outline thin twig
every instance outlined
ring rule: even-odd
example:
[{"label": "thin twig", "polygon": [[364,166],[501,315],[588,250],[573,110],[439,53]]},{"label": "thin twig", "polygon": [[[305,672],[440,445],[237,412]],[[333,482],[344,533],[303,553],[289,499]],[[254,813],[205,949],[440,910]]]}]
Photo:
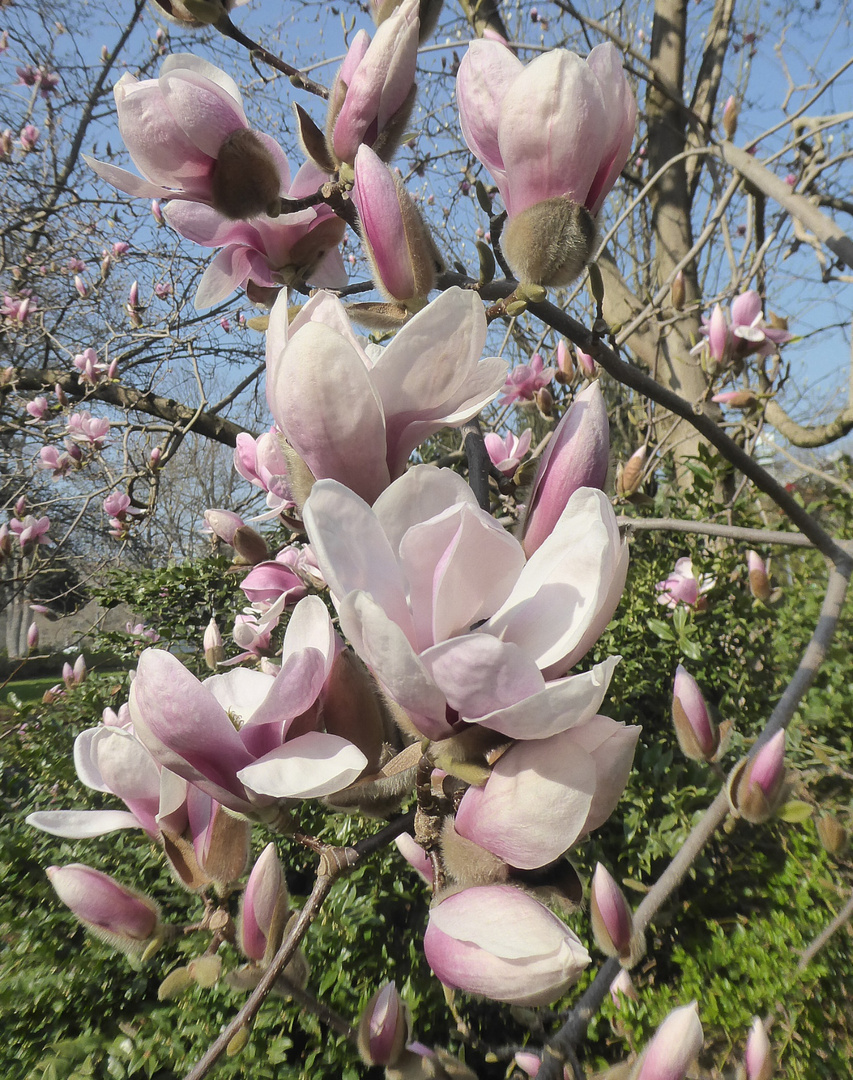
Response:
[{"label": "thin twig", "polygon": [[798,547],[813,547],[812,541],[801,533],[757,529],[698,521],[670,518],[657,518],[653,519],[619,515],[617,519],[618,526],[634,531],[664,531],[715,536],[756,544],[779,545]]}]

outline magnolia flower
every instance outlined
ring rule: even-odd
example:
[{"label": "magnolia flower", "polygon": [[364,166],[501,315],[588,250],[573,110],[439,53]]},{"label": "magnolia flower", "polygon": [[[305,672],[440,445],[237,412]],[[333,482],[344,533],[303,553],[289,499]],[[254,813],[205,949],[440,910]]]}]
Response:
[{"label": "magnolia flower", "polygon": [[521,460],[529,450],[532,437],[532,430],[528,428],[519,437],[510,431],[503,437],[491,431],[485,435],[484,439],[489,458],[496,469],[508,477],[513,476],[520,464]]},{"label": "magnolia flower", "polygon": [[111,424],[108,419],[93,417],[88,411],[84,410],[79,413],[73,413],[68,420],[68,430],[71,438],[81,443],[88,443],[95,449],[101,449],[106,443]]},{"label": "magnolia flower", "polygon": [[676,1009],[665,1019],[643,1054],[636,1070],[632,1075],[633,1080],[682,1080],[703,1046],[704,1037],[695,1002],[687,1006]]},{"label": "magnolia flower", "polygon": [[731,304],[731,318],[728,324],[720,304],[716,304],[710,317],[703,317],[700,331],[706,339],[693,349],[694,354],[707,348],[708,355],[720,365],[756,353],[763,356],[772,354],[778,346],[791,340],[793,335],[784,329],[767,326],[764,319],[760,294],[752,289],[736,297]]},{"label": "magnolia flower", "polygon": [[466,889],[445,899],[431,909],[424,941],[424,952],[434,973],[447,986],[522,1006],[543,1005],[556,1000],[578,977],[589,962],[589,955],[575,935],[550,911],[527,894],[509,886],[493,885]]},{"label": "magnolia flower", "polygon": [[43,396],[39,396],[26,404],[26,411],[32,419],[26,422],[32,424],[40,422],[49,413],[49,407],[47,399]]},{"label": "magnolia flower", "polygon": [[329,587],[346,636],[389,693],[405,709],[418,730],[432,740],[451,735],[460,721],[475,722],[514,738],[543,739],[593,719],[603,698],[616,661],[613,657],[582,675],[562,677],[594,644],[615,610],[627,573],[627,546],[620,538],[612,507],[601,492],[586,488],[575,492],[551,534],[528,561],[518,541],[479,507],[468,485],[452,471],[418,465],[392,484],[371,507],[337,481],[318,481],[305,505],[303,517],[316,558]]},{"label": "magnolia flower", "polygon": [[31,124],[26,124],[19,134],[19,142],[22,149],[26,152],[34,150],[40,137],[40,132],[38,128]]},{"label": "magnolia flower", "polygon": [[79,373],[80,381],[94,386],[99,382],[107,367],[98,361],[97,352],[90,347],[74,357],[73,365]]},{"label": "magnolia flower", "polygon": [[276,424],[313,477],[337,479],[372,503],[405,468],[411,452],[426,438],[444,426],[461,426],[494,398],[504,380],[505,362],[496,356],[480,360],[486,340],[486,320],[481,301],[472,293],[451,287],[405,325],[385,349],[365,348],[352,330],[342,303],[325,292],[314,296],[288,326],[286,296],[280,296],[272,311],[267,337],[267,398]]},{"label": "magnolia flower", "polygon": [[655,588],[660,594],[656,599],[661,604],[673,610],[680,603],[703,611],[708,605],[703,596],[715,586],[717,580],[711,575],[702,575],[696,578],[691,558],[685,557],[678,560],[673,571],[668,578],[656,584]]},{"label": "magnolia flower", "polygon": [[611,42],[595,47],[586,60],[566,50],[550,50],[525,67],[505,45],[490,40],[473,41],[458,70],[457,95],[462,131],[469,148],[493,175],[509,217],[504,234],[504,249],[513,270],[522,280],[563,286],[575,278],[591,256],[595,238],[595,217],[629,156],[636,120],[636,102],[621,67],[621,57]]},{"label": "magnolia flower", "polygon": [[255,604],[262,603],[269,604],[283,597],[287,606],[293,605],[307,594],[306,585],[297,571],[300,555],[300,550],[292,546],[278,553],[274,559],[257,563],[241,581],[240,586],[250,603]]},{"label": "magnolia flower", "polygon": [[234,456],[234,466],[237,472],[252,484],[267,493],[267,504],[273,514],[290,510],[296,505],[289,487],[287,463],[282,448],[280,432],[274,425],[270,431],[263,434],[256,439],[247,433],[242,432],[237,435]]},{"label": "magnolia flower", "polygon": [[21,549],[25,554],[30,552],[40,545],[53,543],[47,535],[50,525],[50,519],[46,516],[36,519],[33,515],[27,514],[22,519],[12,518],[9,523],[9,531],[17,536]]},{"label": "magnolia flower", "polygon": [[[278,799],[320,797],[340,790],[354,781],[369,763],[356,744],[330,731],[331,727],[347,727],[347,715],[321,714],[321,702],[338,673],[337,661],[342,647],[321,600],[308,596],[295,607],[285,634],[282,669],[276,677],[242,667],[200,682],[166,651],[149,649],[142,652],[129,700],[130,711],[138,737],[160,763],[238,813],[254,813]],[[361,716],[365,729],[355,735],[366,745],[373,737],[368,717]]]},{"label": "magnolia flower", "polygon": [[392,980],[373,995],[363,1010],[357,1029],[358,1049],[363,1061],[370,1065],[394,1065],[404,1052],[409,1035],[410,1026],[407,1008],[397,992],[395,984]]},{"label": "magnolia flower", "polygon": [[506,405],[521,401],[532,401],[537,391],[542,388],[547,386],[554,376],[555,368],[551,367],[545,368],[542,356],[538,353],[534,353],[529,364],[518,364],[507,375],[504,391],[504,395],[497,404]]},{"label": "magnolia flower", "polygon": [[62,452],[55,446],[41,447],[38,467],[52,472],[52,480],[64,477],[72,466],[73,462],[68,453]]}]

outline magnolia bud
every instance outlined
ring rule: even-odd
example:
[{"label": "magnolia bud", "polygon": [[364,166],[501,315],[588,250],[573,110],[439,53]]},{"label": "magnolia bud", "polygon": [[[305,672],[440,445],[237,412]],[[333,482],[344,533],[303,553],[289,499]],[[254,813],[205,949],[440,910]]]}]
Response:
[{"label": "magnolia bud", "polygon": [[205,531],[209,530],[213,535],[231,546],[237,529],[245,527],[245,523],[239,515],[232,511],[212,507],[204,512],[204,519],[206,527]]},{"label": "magnolia bud", "polygon": [[590,900],[590,911],[593,934],[600,949],[608,956],[618,956],[622,959],[627,959],[631,952],[633,929],[632,914],[623,894],[607,870],[598,862],[593,877]]},{"label": "magnolia bud", "polygon": [[685,304],[686,294],[685,281],[683,271],[679,270],[672,282],[670,298],[672,306],[677,310],[682,310]]},{"label": "magnolia bud", "polygon": [[544,418],[550,418],[553,414],[553,398],[547,387],[543,387],[536,391],[534,398],[538,409]]},{"label": "magnolia bud", "polygon": [[269,843],[258,859],[250,875],[242,898],[239,922],[238,946],[251,961],[269,963],[281,943],[288,917],[289,898],[282,869],[274,843]]},{"label": "magnolia bud", "polygon": [[156,938],[160,931],[159,910],[154,901],[140,893],[120,884],[108,875],[82,864],[73,864],[63,867],[49,867],[47,874],[60,899],[84,925],[104,941],[125,952],[141,953]]},{"label": "magnolia bud", "polygon": [[774,1069],[773,1055],[769,1041],[763,1022],[757,1016],[753,1022],[747,1042],[744,1061],[746,1072],[747,1080],[770,1080]]},{"label": "magnolia bud", "polygon": [[758,399],[755,393],[748,390],[742,391],[727,391],[714,395],[711,400],[716,403],[726,405],[732,408],[738,408],[747,411],[754,409],[758,403]]},{"label": "magnolia bud", "polygon": [[557,382],[565,385],[571,383],[574,376],[574,365],[572,361],[570,352],[564,339],[561,338],[557,345],[556,354],[556,364],[557,370],[554,377]]},{"label": "magnolia bud", "polygon": [[610,992],[614,1005],[618,1008],[622,1008],[620,997],[624,996],[627,1000],[638,1001],[638,995],[635,989],[630,974],[622,967],[610,986]]},{"label": "magnolia bud", "polygon": [[750,550],[747,554],[747,562],[750,591],[754,598],[764,602],[768,601],[771,595],[771,589],[765,563],[756,551]]},{"label": "magnolia bud", "polygon": [[673,701],[673,719],[678,742],[682,751],[690,760],[701,761],[711,761],[719,748],[720,736],[708,713],[708,709],[698,685],[695,680],[682,666],[678,665],[674,682]]},{"label": "magnolia bud", "polygon": [[632,1080],[682,1080],[703,1046],[704,1036],[695,1003],[675,1010],[664,1021],[642,1056],[636,1072],[632,1074]]},{"label": "magnolia bud", "polygon": [[165,224],[165,220],[160,202],[158,199],[153,199],[151,205],[151,212],[156,224],[161,227]]},{"label": "magnolia bud", "polygon": [[31,651],[37,647],[39,642],[39,630],[36,623],[32,622],[28,628],[27,637],[27,646],[29,651]]},{"label": "magnolia bud", "polygon": [[582,272],[594,253],[597,237],[597,227],[592,214],[584,207],[565,197],[557,197],[536,203],[508,220],[503,235],[503,248],[508,263],[519,281],[548,286],[565,286],[571,284]]},{"label": "magnolia bud", "polygon": [[261,535],[249,526],[243,525],[235,530],[231,543],[241,562],[250,565],[255,565],[268,559],[269,553],[266,542]]},{"label": "magnolia bud", "polygon": [[733,139],[736,132],[740,108],[738,103],[734,97],[730,96],[725,103],[722,120],[722,125],[726,136],[729,140]]},{"label": "magnolia bud", "polygon": [[846,849],[848,840],[847,833],[836,817],[828,814],[819,818],[816,824],[818,835],[823,846],[828,853],[834,856],[841,854]]},{"label": "magnolia bud", "polygon": [[366,1065],[393,1066],[405,1050],[409,1035],[408,1011],[405,1004],[400,998],[393,981],[387,984],[370,999],[360,1018],[357,1035],[358,1051]]},{"label": "magnolia bud", "polygon": [[210,669],[215,671],[220,663],[225,659],[225,653],[222,636],[216,620],[212,617],[204,633],[203,644],[206,665]]},{"label": "magnolia bud", "polygon": [[765,743],[752,759],[745,758],[735,767],[728,781],[727,793],[733,813],[752,823],[759,824],[770,819],[784,800],[786,793],[784,759],[785,731],[781,730]]},{"label": "magnolia bud", "polygon": [[646,457],[646,447],[642,446],[632,454],[623,467],[618,477],[616,486],[618,495],[629,496],[635,492],[640,485]]},{"label": "magnolia bud", "polygon": [[278,168],[270,152],[256,133],[247,129],[238,129],[227,137],[219,150],[211,179],[211,194],[214,208],[231,220],[255,218],[277,208],[281,186],[281,179]]}]

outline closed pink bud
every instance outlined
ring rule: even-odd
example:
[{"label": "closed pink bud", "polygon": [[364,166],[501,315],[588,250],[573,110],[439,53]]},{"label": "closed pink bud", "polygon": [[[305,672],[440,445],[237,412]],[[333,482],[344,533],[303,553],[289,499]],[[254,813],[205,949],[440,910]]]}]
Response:
[{"label": "closed pink bud", "polygon": [[747,552],[747,562],[750,591],[755,598],[765,602],[770,598],[771,590],[769,578],[764,560],[755,551],[751,550]]},{"label": "closed pink bud", "polygon": [[131,286],[128,293],[128,300],[127,302],[129,307],[134,308],[139,305],[139,286],[138,281],[134,281]]},{"label": "closed pink bud", "polygon": [[88,287],[82,277],[78,273],[74,278],[74,282],[75,288],[81,298],[85,298],[88,294]]},{"label": "closed pink bud", "polygon": [[251,960],[258,962],[270,960],[280,945],[288,915],[289,899],[282,868],[274,843],[269,843],[252,868],[241,903],[238,943],[244,954]]},{"label": "closed pink bud", "polygon": [[27,637],[27,646],[30,651],[38,647],[39,639],[39,630],[36,623],[32,622],[28,628]]},{"label": "closed pink bud", "polygon": [[372,1065],[393,1066],[405,1051],[409,1036],[408,1010],[396,990],[394,981],[387,984],[370,999],[361,1016],[358,1027],[357,1039],[359,1052],[365,1064]]},{"label": "closed pink bud", "polygon": [[81,653],[77,658],[73,667],[73,676],[75,685],[79,685],[84,682],[87,674],[87,668],[84,657]]},{"label": "closed pink bud", "polygon": [[156,469],[159,465],[162,455],[162,449],[159,447],[154,447],[149,456],[149,463],[152,470]]},{"label": "closed pink bud", "polygon": [[586,353],[577,346],[575,350],[578,363],[584,374],[589,378],[594,378],[596,371],[596,366],[594,358],[589,354]]},{"label": "closed pink bud", "polygon": [[598,862],[595,870],[592,883],[590,903],[590,911],[593,934],[600,949],[608,956],[619,956],[622,960],[630,958],[632,944],[633,930],[632,914],[623,894],[607,870]]},{"label": "closed pink bud", "polygon": [[224,509],[213,508],[204,511],[205,528],[219,539],[230,545],[233,543],[234,536],[238,528],[244,527],[245,523],[241,517],[232,511]]},{"label": "closed pink bud", "polygon": [[151,212],[157,225],[162,226],[165,224],[165,220],[161,206],[160,201],[156,199],[153,199],[151,205]]},{"label": "closed pink bud", "polygon": [[557,345],[556,354],[556,360],[557,370],[555,373],[555,380],[563,384],[567,384],[571,382],[574,375],[574,365],[572,360],[570,351],[564,339],[561,338]]},{"label": "closed pink bud", "polygon": [[719,393],[713,396],[711,400],[716,403],[739,409],[750,410],[754,408],[758,402],[758,398],[752,391],[746,390],[740,391],[728,391]]},{"label": "closed pink bud", "polygon": [[638,1069],[632,1076],[632,1080],[682,1080],[703,1046],[704,1036],[695,1003],[675,1010],[664,1020],[642,1057]]},{"label": "closed pink bud", "polygon": [[107,371],[107,378],[111,380],[115,379],[118,365],[118,359],[114,359],[109,365]]},{"label": "closed pink bud", "polygon": [[719,747],[720,739],[719,732],[711,719],[704,699],[696,681],[682,666],[678,665],[674,682],[673,701],[673,719],[679,746],[687,758],[697,761],[710,761],[715,755]]},{"label": "closed pink bud", "polygon": [[159,909],[153,900],[119,883],[109,876],[83,864],[72,864],[64,867],[49,867],[47,874],[59,898],[86,927],[113,946],[128,952],[140,952],[157,935],[159,928]]},{"label": "closed pink bud", "polygon": [[784,800],[787,790],[784,761],[785,743],[785,732],[783,728],[767,741],[752,759],[743,759],[733,771],[729,779],[727,792],[733,812],[751,823],[763,823],[771,818]]},{"label": "closed pink bud", "polygon": [[774,1061],[771,1046],[763,1023],[760,1018],[756,1017],[753,1022],[747,1042],[744,1061],[747,1080],[770,1080],[774,1070]]},{"label": "closed pink bud", "polygon": [[630,975],[626,969],[622,967],[610,986],[610,992],[614,1005],[618,1008],[622,1007],[621,997],[634,1001],[638,1001],[638,995],[635,989]]},{"label": "closed pink bud", "polygon": [[64,662],[62,670],[62,678],[66,688],[71,688],[74,684],[74,675],[72,667],[69,662]]},{"label": "closed pink bud", "polygon": [[679,270],[672,282],[670,298],[672,306],[677,310],[681,310],[684,306],[686,297],[686,286],[683,271]]},{"label": "closed pink bud", "polygon": [[26,515],[28,506],[26,496],[22,495],[15,501],[14,509],[16,517],[22,518]]},{"label": "closed pink bud", "polygon": [[606,408],[599,384],[595,381],[581,393],[560,421],[543,455],[532,488],[522,532],[522,544],[528,558],[537,550],[552,531],[574,491],[582,487],[602,488],[606,477],[609,457],[609,426]]}]

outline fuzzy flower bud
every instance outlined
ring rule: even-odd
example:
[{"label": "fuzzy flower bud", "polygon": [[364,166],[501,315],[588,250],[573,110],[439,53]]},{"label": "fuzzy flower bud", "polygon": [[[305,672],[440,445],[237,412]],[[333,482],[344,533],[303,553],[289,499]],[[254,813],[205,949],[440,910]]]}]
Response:
[{"label": "fuzzy flower bud", "polygon": [[508,264],[519,281],[544,286],[565,287],[578,278],[594,254],[597,241],[597,227],[592,214],[583,206],[563,196],[537,202],[508,220],[502,239],[504,252]]},{"label": "fuzzy flower bud", "polygon": [[733,813],[754,824],[764,823],[771,818],[784,800],[787,788],[784,763],[785,733],[783,728],[767,741],[752,759],[743,759],[734,769],[729,779],[727,792]]},{"label": "fuzzy flower bud", "polygon": [[771,590],[769,578],[764,560],[753,549],[747,552],[747,563],[750,592],[755,599],[765,602],[770,598]]},{"label": "fuzzy flower bud", "polygon": [[160,927],[158,906],[150,898],[118,883],[111,877],[83,864],[73,864],[63,867],[52,866],[46,870],[51,883],[60,899],[85,926],[108,944],[127,953],[140,953],[158,935]]},{"label": "fuzzy flower bud", "polygon": [[724,107],[722,119],[722,125],[727,139],[733,139],[737,129],[737,124],[740,110],[739,105],[734,96],[729,96]]},{"label": "fuzzy flower bud", "polygon": [[370,999],[360,1018],[357,1036],[359,1053],[365,1064],[374,1065],[393,1066],[404,1052],[409,1036],[409,1026],[408,1010],[396,990],[394,981],[387,984]]},{"label": "fuzzy flower bud", "polygon": [[204,633],[203,643],[205,662],[208,668],[215,671],[225,658],[225,652],[221,632],[216,619],[212,617]]},{"label": "fuzzy flower bud", "polygon": [[675,310],[682,310],[684,306],[686,297],[686,291],[684,275],[682,270],[679,270],[674,279],[671,286],[670,302]]},{"label": "fuzzy flower bud", "polygon": [[694,761],[711,761],[716,754],[720,743],[720,735],[708,712],[707,705],[696,681],[682,666],[678,665],[674,682],[673,699],[673,719],[678,743],[685,756]]},{"label": "fuzzy flower bud", "polygon": [[646,449],[645,445],[634,452],[622,468],[617,478],[616,488],[618,494],[626,497],[632,495],[640,485],[646,458]]}]

